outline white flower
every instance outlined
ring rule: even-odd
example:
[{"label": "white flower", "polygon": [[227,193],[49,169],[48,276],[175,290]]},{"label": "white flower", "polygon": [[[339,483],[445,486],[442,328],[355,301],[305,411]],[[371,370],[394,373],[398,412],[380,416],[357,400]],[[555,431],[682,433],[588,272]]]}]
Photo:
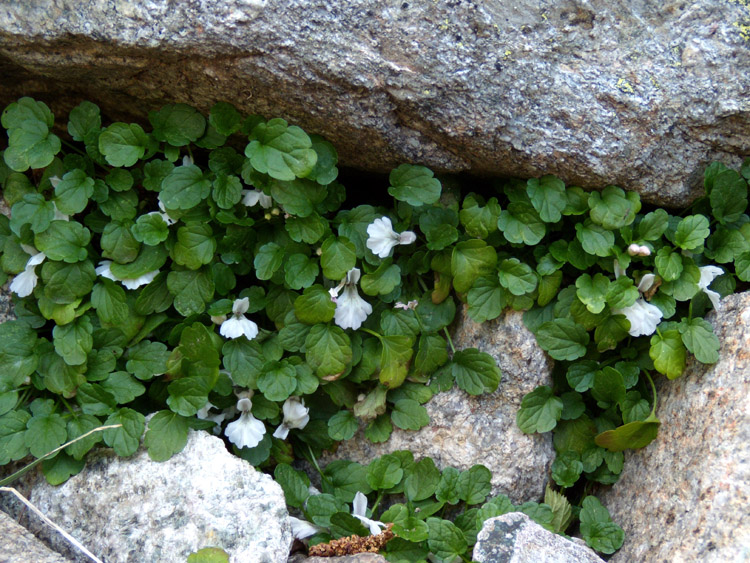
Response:
[{"label": "white flower", "polygon": [[219,425],[227,418],[233,416],[236,412],[235,406],[213,414],[209,412],[217,408],[208,401],[196,414],[196,417],[203,420],[209,420],[215,423],[216,425],[213,429],[215,434],[221,433]]},{"label": "white flower", "polygon": [[372,535],[378,535],[381,531],[381,527],[386,528],[385,524],[381,522],[372,520],[366,517],[367,505],[367,500],[364,494],[360,492],[357,492],[353,500],[352,507],[352,515],[360,520],[364,525],[368,527]]},{"label": "white flower", "polygon": [[[169,216],[163,202],[159,199],[158,205],[161,212],[160,214],[162,218],[166,223],[169,226],[173,225],[176,221]],[[159,213],[157,212],[151,212],[154,213]]]},{"label": "white flower", "polygon": [[366,243],[367,248],[382,259],[389,256],[393,248],[397,245],[407,245],[413,243],[416,239],[416,234],[410,231],[406,231],[400,234],[395,232],[392,227],[392,221],[386,216],[376,219],[367,227],[368,239]]},{"label": "white flower", "polygon": [[720,295],[715,291],[708,289],[708,287],[716,277],[723,274],[725,272],[719,267],[711,265],[707,266],[699,267],[700,273],[700,278],[697,286],[708,296],[714,308],[718,310],[720,307]]},{"label": "white flower", "polygon": [[627,251],[630,256],[651,256],[651,251],[648,246],[643,245],[639,245],[634,243],[629,245]]},{"label": "white flower", "polygon": [[[352,268],[348,273],[336,290],[331,292],[332,298],[336,303],[336,307],[334,315],[334,322],[340,327],[345,329],[350,328],[357,330],[372,311],[372,306],[359,296],[356,285],[360,277],[360,270],[357,268]],[[338,298],[338,291],[343,285],[343,294]]]},{"label": "white flower", "polygon": [[290,521],[294,538],[300,540],[307,538],[319,532],[326,531],[321,527],[313,524],[307,521],[299,519],[293,516],[289,516]]},{"label": "white flower", "polygon": [[185,155],[182,160],[182,166],[186,166],[193,165],[194,163],[193,159],[190,155]]},{"label": "white flower", "polygon": [[254,339],[258,334],[258,325],[245,317],[244,314],[249,308],[249,298],[235,299],[232,310],[232,316],[221,324],[220,333],[223,337],[234,339],[244,335],[248,340]]},{"label": "white flower", "polygon": [[640,297],[630,306],[620,309],[613,310],[614,314],[624,314],[630,323],[629,334],[635,337],[649,335],[653,334],[661,321],[663,314],[659,308],[649,303]]},{"label": "white flower", "polygon": [[27,261],[24,271],[15,276],[10,286],[10,290],[15,293],[20,297],[26,297],[32,294],[38,280],[38,277],[35,271],[36,266],[42,263],[46,258],[45,254],[29,247],[25,247],[24,250],[28,248],[34,253]]},{"label": "white flower", "polygon": [[394,309],[415,310],[418,305],[419,304],[417,300],[412,300],[406,303],[398,302],[394,305]]},{"label": "white flower", "polygon": [[57,207],[54,201],[53,200],[54,215],[53,220],[56,220],[69,221],[69,216],[65,214],[62,213]]},{"label": "white flower", "polygon": [[284,415],[282,423],[276,430],[272,436],[283,440],[287,437],[290,430],[295,428],[300,429],[304,428],[309,421],[309,408],[304,407],[304,400],[297,397],[289,397],[285,402],[283,406],[283,413]]},{"label": "white flower", "polygon": [[261,191],[257,190],[242,190],[243,197],[242,200],[242,204],[251,207],[260,204],[262,208],[267,209],[273,206],[273,202],[272,198]]},{"label": "white flower", "polygon": [[250,411],[252,406],[252,401],[248,398],[243,398],[237,401],[237,408],[241,413],[240,418],[232,423],[228,424],[225,430],[225,434],[230,441],[240,448],[252,448],[258,445],[262,439],[266,431],[265,426],[262,421],[256,419]]},{"label": "white flower", "polygon": [[127,278],[121,279],[115,276],[111,271],[112,260],[103,260],[95,270],[96,274],[113,281],[119,281],[127,289],[136,289],[141,286],[149,284],[159,273],[158,269],[147,273],[137,278]]}]

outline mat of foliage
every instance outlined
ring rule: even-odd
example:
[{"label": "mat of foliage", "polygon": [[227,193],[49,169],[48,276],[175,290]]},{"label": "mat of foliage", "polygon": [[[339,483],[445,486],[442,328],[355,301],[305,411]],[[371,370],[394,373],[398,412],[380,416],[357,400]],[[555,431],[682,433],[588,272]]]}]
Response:
[{"label": "mat of foliage", "polygon": [[[83,468],[87,452],[101,441],[122,456],[133,455],[145,430],[145,444],[153,460],[165,460],[184,447],[189,427],[222,434],[238,456],[276,475],[295,514],[296,533],[314,543],[354,534],[377,534],[388,521],[397,537],[384,548],[390,561],[466,558],[485,518],[519,509],[555,532],[577,529],[594,549],[610,554],[622,545],[623,533],[588,489],[587,482],[614,483],[623,467],[622,449],[643,447],[657,436],[659,425],[653,376],[680,377],[690,356],[708,365],[718,360],[719,342],[703,315],[750,278],[750,220],[746,214],[750,162],[738,172],[717,163],[705,170],[706,195],[681,212],[643,208],[638,195],[612,186],[590,193],[552,177],[496,182],[481,193],[408,163],[393,170],[381,193],[391,195],[391,204],[346,206],[347,190],[337,182],[337,153],[330,143],[280,119],[241,116],[231,104],[216,103],[207,117],[184,103],[149,113],[149,124],[103,123],[98,106],[83,101],[59,127],[46,104],[23,97],[1,113],[9,140],[0,160],[0,182],[12,217],[0,217],[1,282],[10,277],[17,320],[0,324],[0,466],[30,455],[38,457],[103,424],[121,425],[78,441],[42,464],[48,481],[59,484]],[[556,457],[545,501],[514,507],[505,496],[489,497],[490,472],[480,464],[464,472],[398,451],[365,465],[338,460],[321,469],[323,492],[311,495],[308,477],[291,466],[296,457],[311,460],[363,427],[368,440],[385,442],[395,427],[414,431],[430,423],[424,402],[455,385],[472,396],[495,391],[502,375],[492,357],[475,349],[455,350],[447,328],[464,302],[475,322],[494,320],[508,307],[519,310],[542,348],[555,360],[554,386],[541,386],[525,397],[516,422],[524,433],[553,431]],[[381,502],[387,495],[399,495],[397,504]]]}]

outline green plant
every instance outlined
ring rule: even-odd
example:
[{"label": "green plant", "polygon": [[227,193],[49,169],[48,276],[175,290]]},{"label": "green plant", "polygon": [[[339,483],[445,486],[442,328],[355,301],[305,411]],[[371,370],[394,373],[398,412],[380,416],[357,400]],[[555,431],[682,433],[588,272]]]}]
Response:
[{"label": "green plant", "polygon": [[[392,204],[341,208],[347,193],[339,183],[335,148],[283,120],[241,116],[231,104],[216,103],[207,117],[181,103],[149,113],[151,132],[136,124],[115,123],[103,127],[98,107],[85,101],[70,112],[65,139],[53,134],[54,117],[45,104],[23,97],[1,114],[9,141],[0,164],[0,180],[12,218],[0,218],[3,276],[11,274],[17,320],[0,324],[0,466],[30,454],[38,457],[102,424],[121,424],[103,433],[103,442],[125,457],[135,452],[151,412],[145,442],[152,459],[165,460],[184,447],[189,427],[224,431],[239,456],[269,471],[302,456],[309,459],[354,434],[362,421],[370,441],[386,441],[394,426],[413,431],[430,423],[424,402],[455,384],[472,396],[496,390],[501,375],[492,357],[475,349],[455,351],[447,330],[461,301],[478,323],[497,318],[506,306],[525,311],[525,322],[556,363],[553,387],[540,387],[525,398],[517,420],[523,432],[555,431],[556,460],[552,476],[561,488],[570,488],[580,479],[613,483],[622,467],[622,448],[643,446],[656,436],[655,396],[649,394],[650,371],[678,377],[690,352],[704,364],[717,361],[718,341],[702,315],[717,296],[733,292],[736,279],[750,281],[750,227],[746,216],[748,164],[738,173],[715,163],[706,172],[707,195],[680,218],[659,209],[642,214],[639,196],[611,186],[599,193],[566,186],[555,177],[497,183],[491,192],[462,194],[454,182],[444,184],[423,166],[401,165],[389,175]],[[42,463],[47,479],[57,484],[83,468],[85,455],[102,438],[95,434]]]}]

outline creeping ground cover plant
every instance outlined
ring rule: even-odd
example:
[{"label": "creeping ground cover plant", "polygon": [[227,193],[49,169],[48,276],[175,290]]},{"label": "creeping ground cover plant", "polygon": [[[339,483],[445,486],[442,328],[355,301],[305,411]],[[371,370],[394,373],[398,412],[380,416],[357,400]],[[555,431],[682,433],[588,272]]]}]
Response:
[{"label": "creeping ground cover plant", "polygon": [[[706,195],[679,213],[644,208],[638,196],[610,185],[597,193],[566,185],[554,176],[498,182],[478,194],[441,180],[425,167],[403,164],[391,172],[387,192],[392,199],[349,207],[338,175],[336,150],[330,143],[282,120],[242,115],[228,103],[214,104],[207,117],[184,103],[149,113],[149,124],[103,123],[98,106],[85,102],[73,109],[60,130],[46,104],[24,97],[3,110],[1,121],[9,140],[0,160],[0,180],[11,217],[0,216],[1,282],[9,279],[17,320],[0,324],[0,466],[30,455],[38,458],[103,424],[114,427],[87,435],[41,463],[48,481],[59,484],[83,468],[87,452],[101,441],[122,456],[133,455],[143,436],[151,458],[164,461],[184,447],[190,427],[223,436],[236,454],[276,477],[295,516],[295,534],[313,544],[351,535],[396,534],[381,550],[392,561],[467,559],[484,519],[518,509],[555,532],[578,531],[594,549],[610,554],[621,546],[624,534],[590,491],[590,483],[614,484],[623,468],[623,449],[644,447],[657,436],[659,425],[654,377],[679,378],[689,358],[708,364],[718,360],[719,343],[704,315],[750,276],[750,219],[746,214],[750,162],[737,171],[715,163],[705,170]],[[365,465],[345,460],[318,467],[319,454],[352,437],[362,425],[366,439],[382,443],[397,428],[414,431],[430,423],[424,402],[455,385],[472,396],[496,391],[501,375],[493,357],[476,349],[455,350],[448,329],[461,306],[476,323],[497,319],[506,308],[524,311],[524,322],[555,363],[552,386],[540,386],[524,398],[516,423],[526,433],[553,431],[557,454],[545,500],[514,507],[504,495],[490,496],[490,472],[480,464],[463,472],[399,451]],[[308,476],[291,465],[302,457],[320,471],[322,491],[311,490]]]}]

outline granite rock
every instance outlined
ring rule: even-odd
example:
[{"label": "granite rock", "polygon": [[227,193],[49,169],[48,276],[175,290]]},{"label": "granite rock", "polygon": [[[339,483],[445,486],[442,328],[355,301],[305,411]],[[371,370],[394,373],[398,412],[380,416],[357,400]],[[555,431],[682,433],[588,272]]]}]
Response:
[{"label": "granite rock", "polygon": [[52,551],[33,535],[4,512],[0,511],[0,563],[69,563],[71,561]]},{"label": "granite rock", "polygon": [[750,147],[750,34],[750,8],[745,1],[684,0],[613,2],[607,0],[515,1],[436,0],[427,2],[357,0],[349,2],[322,0],[244,0],[175,2],[171,0],[37,0],[33,2],[0,1],[0,104],[27,94],[49,102],[60,115],[85,98],[99,103],[113,120],[144,118],[147,112],[168,102],[186,102],[206,111],[217,100],[233,101],[243,112],[283,117],[327,138],[339,148],[342,164],[384,172],[407,160],[445,171],[529,177],[555,173],[569,183],[598,188],[610,182],[640,192],[651,202],[682,205],[700,195],[700,172],[713,159],[735,166]]},{"label": "granite rock", "polygon": [[[185,449],[165,462],[153,462],[143,448],[130,458],[122,459],[106,450],[90,455],[85,470],[58,487],[40,481],[33,487],[30,500],[48,517],[68,532],[96,555],[109,563],[151,561],[184,563],[189,554],[204,547],[220,547],[230,554],[230,562],[285,563],[293,540],[283,492],[271,477],[258,471],[245,461],[229,453],[221,440],[206,433],[191,430]],[[85,561],[57,538],[37,526],[32,517],[29,527],[58,551],[77,561]]]},{"label": "granite rock", "polygon": [[537,344],[533,335],[523,325],[521,312],[507,311],[497,320],[481,324],[473,323],[464,312],[453,337],[457,349],[475,347],[494,356],[502,372],[502,378],[497,390],[491,394],[471,396],[456,388],[436,395],[425,405],[430,416],[431,424],[417,431],[405,431],[395,428],[389,440],[375,445],[359,433],[352,439],[342,443],[334,455],[323,458],[324,463],[333,459],[350,459],[365,463],[376,457],[396,450],[411,449],[416,459],[426,456],[432,457],[439,468],[450,466],[465,470],[476,464],[484,464],[492,473],[492,494],[505,494],[515,503],[541,499],[547,481],[549,468],[554,458],[551,434],[524,435],[516,425],[516,415],[524,395],[540,385],[551,384],[551,361]]},{"label": "granite rock", "polygon": [[603,563],[603,560],[580,540],[570,540],[549,531],[533,521],[523,513],[515,512],[492,518],[485,521],[473,550],[473,560],[479,563]]},{"label": "granite rock", "polygon": [[614,521],[624,529],[626,536],[624,546],[611,559],[611,563],[624,563],[633,561],[708,562],[742,561],[750,559],[750,519],[747,514],[750,503],[750,292],[723,298],[721,312],[707,316],[721,342],[720,358],[717,364],[706,366],[692,360],[682,378],[671,381],[657,380],[658,405],[656,414],[662,422],[657,439],[645,448],[627,453],[623,471],[619,481],[600,497]]}]

